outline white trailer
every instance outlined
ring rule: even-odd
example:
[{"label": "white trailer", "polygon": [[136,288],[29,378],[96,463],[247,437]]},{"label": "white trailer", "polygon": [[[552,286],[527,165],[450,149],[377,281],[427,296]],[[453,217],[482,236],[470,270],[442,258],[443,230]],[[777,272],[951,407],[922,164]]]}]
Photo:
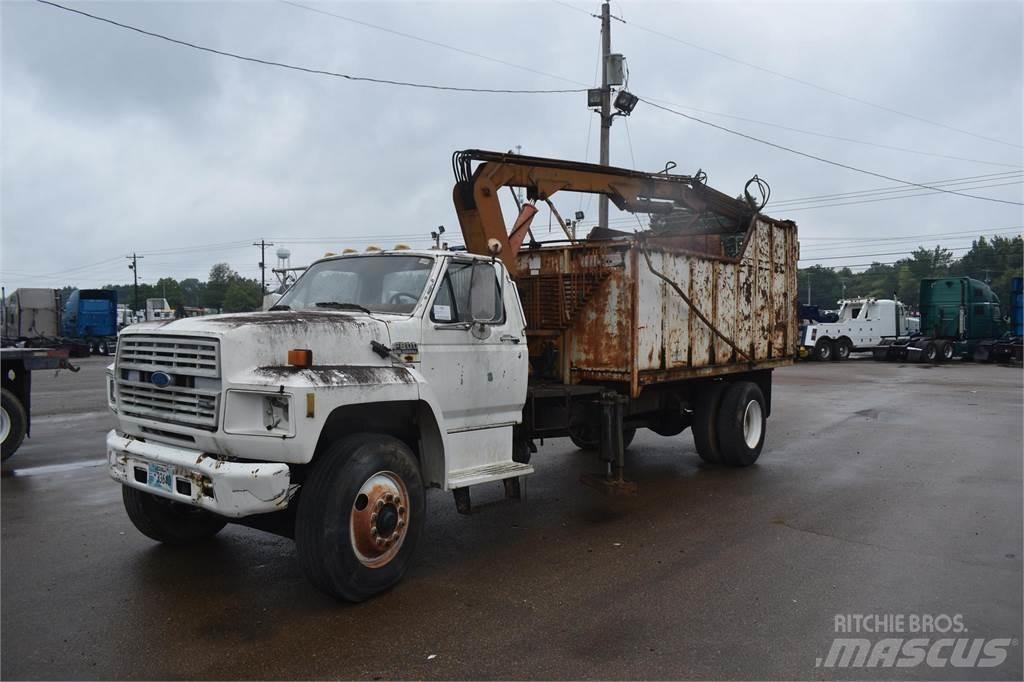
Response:
[{"label": "white trailer", "polygon": [[890,299],[859,298],[839,301],[838,319],[834,322],[809,324],[804,328],[800,346],[812,357],[819,360],[846,360],[851,352],[870,351],[879,346],[884,339],[905,337],[919,331],[919,318],[909,315],[905,305],[901,301]]}]

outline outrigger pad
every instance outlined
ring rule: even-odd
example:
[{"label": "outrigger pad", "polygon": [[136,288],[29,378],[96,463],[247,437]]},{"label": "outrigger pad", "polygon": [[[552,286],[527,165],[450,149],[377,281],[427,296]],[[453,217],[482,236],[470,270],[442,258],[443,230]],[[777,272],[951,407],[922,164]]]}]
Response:
[{"label": "outrigger pad", "polygon": [[636,482],[626,480],[622,478],[611,478],[607,476],[596,474],[589,474],[585,473],[580,475],[580,482],[587,486],[598,490],[608,496],[633,496],[638,494],[638,486]]}]

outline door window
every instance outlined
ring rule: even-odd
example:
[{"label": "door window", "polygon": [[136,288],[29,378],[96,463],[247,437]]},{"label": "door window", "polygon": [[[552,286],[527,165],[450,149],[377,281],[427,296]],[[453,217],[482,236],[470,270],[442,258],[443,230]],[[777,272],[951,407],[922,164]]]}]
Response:
[{"label": "door window", "polygon": [[[431,308],[431,320],[440,323],[452,322],[471,323],[473,319],[471,304],[471,286],[474,270],[472,261],[452,261],[449,265]],[[493,267],[488,265],[485,270],[493,273],[494,301],[495,316],[492,323],[499,324],[504,323],[505,313],[497,273]],[[483,268],[478,266],[477,271],[478,278]]]}]

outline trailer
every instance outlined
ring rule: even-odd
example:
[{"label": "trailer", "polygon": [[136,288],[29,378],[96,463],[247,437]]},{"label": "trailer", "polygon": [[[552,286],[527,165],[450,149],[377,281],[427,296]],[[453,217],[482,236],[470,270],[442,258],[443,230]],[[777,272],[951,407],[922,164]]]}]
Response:
[{"label": "trailer", "polygon": [[3,375],[2,382],[2,405],[0,409],[0,435],[2,442],[0,456],[4,462],[14,454],[31,431],[31,371],[65,368],[77,372],[78,368],[68,362],[69,353],[68,349],[17,347],[0,347],[0,357]]},{"label": "trailer", "polygon": [[48,344],[61,335],[59,293],[56,289],[42,288],[19,288],[3,299],[3,322],[2,335],[5,344],[11,345],[16,343],[39,346]]}]

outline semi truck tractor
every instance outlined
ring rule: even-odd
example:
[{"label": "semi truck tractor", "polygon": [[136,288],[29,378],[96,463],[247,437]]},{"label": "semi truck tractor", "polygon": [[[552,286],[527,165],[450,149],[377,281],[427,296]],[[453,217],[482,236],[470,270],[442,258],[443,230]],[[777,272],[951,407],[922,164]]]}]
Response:
[{"label": "semi truck tractor", "polygon": [[105,355],[110,354],[116,346],[118,329],[117,291],[104,289],[79,289],[72,292],[65,303],[62,322],[62,335],[72,342],[72,353],[86,355],[91,353]]},{"label": "semi truck tractor", "polygon": [[924,278],[920,283],[920,333],[884,339],[873,351],[874,359],[916,362],[942,362],[960,358],[983,362],[1009,360],[1016,351],[1018,358],[1021,339],[1012,335],[1009,320],[1002,308],[998,297],[986,283],[969,277]]},{"label": "semi truck tractor", "polygon": [[[708,466],[745,467],[760,459],[772,406],[772,370],[793,363],[797,341],[797,225],[767,217],[749,195],[740,200],[706,186],[704,178],[637,171],[534,157],[473,151],[456,153],[454,198],[466,251],[391,249],[331,256],[313,263],[270,310],[136,325],[124,330],[107,378],[107,396],[119,423],[107,436],[109,474],[121,485],[126,514],[140,531],[156,541],[178,545],[208,539],[231,521],[294,538],[300,566],[313,585],[336,597],[359,602],[398,583],[411,561],[427,518],[426,489],[449,490],[459,513],[473,512],[471,489],[500,482],[506,497],[519,499],[521,479],[535,472],[531,460],[544,438],[567,437],[595,454],[595,470],[582,481],[609,495],[637,492],[626,467],[626,450],[637,428],[674,438],[691,427],[697,454]],[[524,245],[536,207],[560,191],[600,193],[626,212],[678,212],[685,226],[666,233],[610,234],[607,238],[577,239],[568,228],[565,240]],[[497,198],[503,188],[523,189],[527,198],[509,230]],[[680,457],[689,449],[678,439]]]}]

